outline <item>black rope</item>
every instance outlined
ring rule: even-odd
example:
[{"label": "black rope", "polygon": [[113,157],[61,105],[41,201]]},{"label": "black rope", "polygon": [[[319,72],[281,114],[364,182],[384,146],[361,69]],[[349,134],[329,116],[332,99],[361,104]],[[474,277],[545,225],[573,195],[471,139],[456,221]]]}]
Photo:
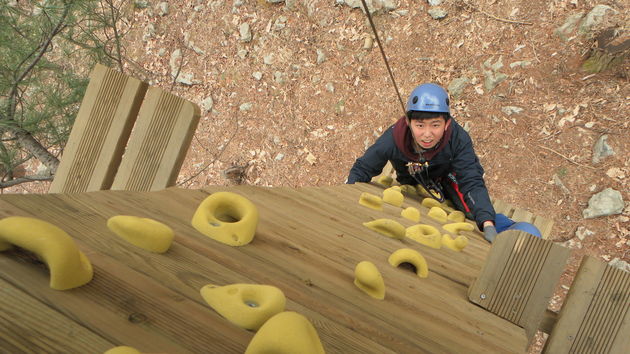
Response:
[{"label": "black rope", "polygon": [[391,69],[384,51],[384,48],[380,40],[367,5],[365,0],[361,0],[366,14],[370,24],[373,31],[381,53],[389,74],[393,84],[401,106],[404,115],[406,115],[406,109],[400,94],[395,80]]}]

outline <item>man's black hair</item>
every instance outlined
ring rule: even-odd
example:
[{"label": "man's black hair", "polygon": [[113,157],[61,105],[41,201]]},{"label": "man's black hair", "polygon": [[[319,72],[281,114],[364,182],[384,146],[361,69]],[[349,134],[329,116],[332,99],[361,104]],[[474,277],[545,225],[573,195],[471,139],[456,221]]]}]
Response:
[{"label": "man's black hair", "polygon": [[446,121],[448,118],[448,114],[444,113],[437,112],[417,111],[412,111],[408,113],[408,118],[411,120],[422,120],[434,118],[443,117]]}]

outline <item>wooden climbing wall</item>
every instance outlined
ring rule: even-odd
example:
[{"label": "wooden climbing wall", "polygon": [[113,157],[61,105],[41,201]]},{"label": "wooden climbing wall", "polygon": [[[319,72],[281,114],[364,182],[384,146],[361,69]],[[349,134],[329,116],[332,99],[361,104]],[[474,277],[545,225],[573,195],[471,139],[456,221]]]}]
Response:
[{"label": "wooden climbing wall", "polygon": [[[287,309],[301,313],[313,323],[327,353],[409,353],[472,352],[523,353],[526,345],[525,330],[467,301],[467,289],[482,268],[490,247],[478,232],[464,232],[471,240],[463,252],[425,247],[409,239],[401,240],[392,239],[363,227],[363,222],[385,217],[393,219],[408,227],[415,223],[400,217],[401,208],[385,204],[383,211],[376,211],[357,204],[362,191],[381,196],[383,188],[368,183],[330,187],[310,188],[210,187],[204,190],[169,189],[158,192],[104,191],[78,194],[0,195],[0,217],[19,215],[36,217],[59,226],[72,236],[94,266],[94,279],[86,285],[72,290],[60,291],[49,289],[46,267],[23,251],[0,251],[0,352],[101,352],[118,345],[130,345],[144,352],[242,353],[254,334],[230,323],[205,304],[198,290],[206,284],[258,283],[278,286],[287,296]],[[244,195],[259,208],[260,220],[254,240],[244,247],[230,247],[209,239],[192,228],[190,221],[199,203],[211,193],[225,190]],[[171,249],[165,254],[154,254],[127,243],[106,228],[106,220],[113,215],[131,215],[153,218],[172,227],[176,235]],[[381,272],[386,285],[385,301],[374,300],[353,285],[355,264],[365,260],[373,262]],[[427,259],[430,271],[428,278],[421,279],[409,270],[391,267],[387,261],[390,254],[403,246],[417,250]],[[406,198],[403,207],[414,206],[422,212],[421,222],[439,227],[440,223],[425,216],[427,211],[417,200]]]}]

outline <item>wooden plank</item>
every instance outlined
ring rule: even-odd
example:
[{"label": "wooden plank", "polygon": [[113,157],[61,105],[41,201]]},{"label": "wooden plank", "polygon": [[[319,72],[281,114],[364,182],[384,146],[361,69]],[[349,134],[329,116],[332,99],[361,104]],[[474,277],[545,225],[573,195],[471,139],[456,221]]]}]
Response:
[{"label": "wooden plank", "polygon": [[469,289],[468,295],[471,302],[475,303],[502,317],[524,328],[529,338],[533,337],[539,327],[551,296],[568,258],[569,250],[552,242],[540,239],[523,232],[509,230],[503,233],[501,237],[496,240],[478,279]]},{"label": "wooden plank", "polygon": [[111,189],[117,190],[136,190],[140,191],[159,190],[174,185],[198,123],[200,115],[200,108],[195,104],[156,87],[150,87],[140,110],[139,116]]},{"label": "wooden plank", "polygon": [[[27,212],[52,222],[64,221],[64,229],[80,240],[83,246],[99,252],[98,270],[125,282],[138,283],[127,275],[123,265],[184,298],[194,302],[202,302],[197,289],[206,282],[221,284],[247,281],[276,285],[284,291],[288,300],[287,307],[304,314],[312,319],[327,352],[476,352],[522,352],[526,342],[522,329],[466,301],[466,287],[437,273],[430,274],[429,278],[421,279],[409,272],[391,267],[387,262],[388,255],[405,244],[374,233],[359,224],[367,218],[366,210],[357,203],[360,191],[348,186],[330,191],[317,188],[303,189],[241,187],[228,190],[244,195],[258,206],[261,218],[254,241],[245,247],[230,247],[216,242],[198,233],[189,223],[197,204],[211,192],[227,189],[223,187],[210,187],[207,192],[170,189],[155,193],[111,191],[78,195],[8,196],[0,198],[12,207],[0,207],[6,214]],[[104,225],[105,219],[118,213],[150,217],[172,226],[176,233],[175,243],[169,251],[162,255],[149,254],[126,244],[111,234]],[[387,295],[385,301],[376,301],[361,292],[352,284],[354,267],[360,260],[370,260],[376,263],[387,283]],[[467,271],[465,259],[477,259],[470,256],[461,256],[461,269],[453,268],[452,272]],[[105,266],[107,259],[120,267]],[[441,249],[448,257],[456,252]]]},{"label": "wooden plank", "polygon": [[0,348],[3,352],[10,353],[68,352],[68,343],[72,343],[72,352],[83,353],[101,353],[115,346],[109,341],[48,306],[35,299],[27,293],[0,279],[0,327]]},{"label": "wooden plank", "polygon": [[71,193],[109,189],[121,160],[122,155],[141,103],[147,88],[147,84],[101,65],[97,64],[90,76],[90,80],[54,179],[49,190],[50,193]]},{"label": "wooden plank", "polygon": [[547,341],[544,349],[545,353],[594,352],[601,353],[627,353],[630,343],[630,273],[617,269],[602,262],[591,256],[585,256],[576,275],[559,314],[556,324]]}]

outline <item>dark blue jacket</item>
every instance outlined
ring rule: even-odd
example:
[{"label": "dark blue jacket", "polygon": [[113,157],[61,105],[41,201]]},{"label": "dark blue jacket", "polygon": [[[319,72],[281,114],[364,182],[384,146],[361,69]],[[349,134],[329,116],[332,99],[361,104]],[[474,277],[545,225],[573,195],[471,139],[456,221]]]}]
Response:
[{"label": "dark blue jacket", "polygon": [[[495,221],[495,213],[483,177],[484,171],[474,150],[470,136],[455,120],[451,119],[450,137],[445,134],[445,141],[440,146],[440,150],[428,160],[429,164],[428,171],[429,177],[436,181],[445,181],[447,174],[452,173],[456,176],[458,188],[480,230],[484,221]],[[380,174],[387,161],[391,161],[396,173],[397,179],[400,184],[417,185],[415,179],[410,175],[406,163],[411,162],[418,162],[419,158],[415,160],[400,150],[401,142],[397,145],[394,138],[394,125],[391,125],[365,153],[362,157],[357,159],[350,171],[347,183],[364,182],[370,182],[373,177]],[[413,139],[407,127],[404,136],[406,143]],[[402,140],[402,135],[398,138]]]}]

